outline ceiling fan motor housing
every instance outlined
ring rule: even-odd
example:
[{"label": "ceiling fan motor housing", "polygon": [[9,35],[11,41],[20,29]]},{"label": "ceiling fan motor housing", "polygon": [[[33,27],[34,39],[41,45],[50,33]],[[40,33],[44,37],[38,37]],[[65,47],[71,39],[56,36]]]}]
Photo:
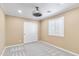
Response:
[{"label": "ceiling fan motor housing", "polygon": [[34,16],[39,17],[43,15],[40,13],[33,13]]},{"label": "ceiling fan motor housing", "polygon": [[34,7],[37,9],[35,10],[37,11],[33,12],[33,16],[38,17],[42,16],[42,15],[39,11],[39,7]]}]

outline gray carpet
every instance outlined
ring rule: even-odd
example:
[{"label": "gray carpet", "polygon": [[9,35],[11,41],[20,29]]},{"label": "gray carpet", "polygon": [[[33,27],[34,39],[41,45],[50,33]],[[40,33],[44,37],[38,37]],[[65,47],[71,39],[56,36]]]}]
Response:
[{"label": "gray carpet", "polygon": [[61,50],[49,45],[42,42],[33,42],[35,43],[31,43],[27,44],[29,43],[18,46],[10,47],[6,49],[3,55],[4,56],[75,56],[71,54]]}]

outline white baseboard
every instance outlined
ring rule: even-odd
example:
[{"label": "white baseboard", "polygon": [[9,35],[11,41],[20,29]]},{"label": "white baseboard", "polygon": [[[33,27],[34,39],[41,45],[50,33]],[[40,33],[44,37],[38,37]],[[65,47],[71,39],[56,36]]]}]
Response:
[{"label": "white baseboard", "polygon": [[4,53],[6,49],[6,48],[5,46],[2,52],[1,56],[3,56]]},{"label": "white baseboard", "polygon": [[35,42],[26,43],[22,43],[9,46],[5,47],[7,48],[11,47],[18,46],[26,44],[28,44],[33,43],[38,41],[33,41]]},{"label": "white baseboard", "polygon": [[43,41],[39,41],[42,42],[54,47],[66,52],[70,53],[76,56],[79,56],[79,54],[76,53],[66,49],[59,47],[53,44],[48,43],[48,42]]},{"label": "white baseboard", "polygon": [[25,43],[22,43],[13,45],[9,46],[6,46],[6,48],[17,46],[23,45]]}]

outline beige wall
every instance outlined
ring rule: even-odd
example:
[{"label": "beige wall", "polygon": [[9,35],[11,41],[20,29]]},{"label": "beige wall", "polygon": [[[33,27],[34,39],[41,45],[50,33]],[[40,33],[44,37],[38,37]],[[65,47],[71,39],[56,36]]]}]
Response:
[{"label": "beige wall", "polygon": [[[24,38],[23,34],[24,35],[23,31],[24,27],[24,22],[28,22],[26,21],[30,19],[25,19],[23,18],[10,16],[6,16],[6,33],[7,31],[6,36],[6,44],[7,46],[16,44],[21,43],[23,43]],[[37,21],[31,21],[37,23],[40,28],[40,23]],[[38,30],[38,33],[41,33],[39,31],[41,30]],[[39,36],[40,36],[40,35],[39,34]]]},{"label": "beige wall", "polygon": [[[52,36],[48,36],[48,19],[46,19],[42,21],[41,22],[41,40],[54,44],[57,46],[61,47],[65,49],[67,49],[74,52],[79,53],[79,8],[75,9],[74,9],[62,14],[64,16],[65,20],[65,34],[64,32],[65,36],[66,37],[58,37]],[[57,16],[55,17],[57,17],[61,16],[59,15]],[[49,19],[51,19],[55,18],[53,17],[51,18]]]},{"label": "beige wall", "polygon": [[5,44],[5,16],[2,10],[0,8],[0,56],[1,54]]},{"label": "beige wall", "polygon": [[16,17],[14,17],[6,16],[6,45],[11,45],[19,43],[22,43],[23,39],[22,41],[23,37],[23,32],[22,34],[23,28],[23,21],[21,20],[24,20]]}]

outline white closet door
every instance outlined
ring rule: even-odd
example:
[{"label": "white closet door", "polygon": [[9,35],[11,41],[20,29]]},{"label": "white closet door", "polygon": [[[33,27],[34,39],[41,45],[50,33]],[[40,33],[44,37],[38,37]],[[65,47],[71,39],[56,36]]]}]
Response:
[{"label": "white closet door", "polygon": [[38,25],[32,22],[24,22],[24,43],[28,43],[36,41],[38,41]]}]

